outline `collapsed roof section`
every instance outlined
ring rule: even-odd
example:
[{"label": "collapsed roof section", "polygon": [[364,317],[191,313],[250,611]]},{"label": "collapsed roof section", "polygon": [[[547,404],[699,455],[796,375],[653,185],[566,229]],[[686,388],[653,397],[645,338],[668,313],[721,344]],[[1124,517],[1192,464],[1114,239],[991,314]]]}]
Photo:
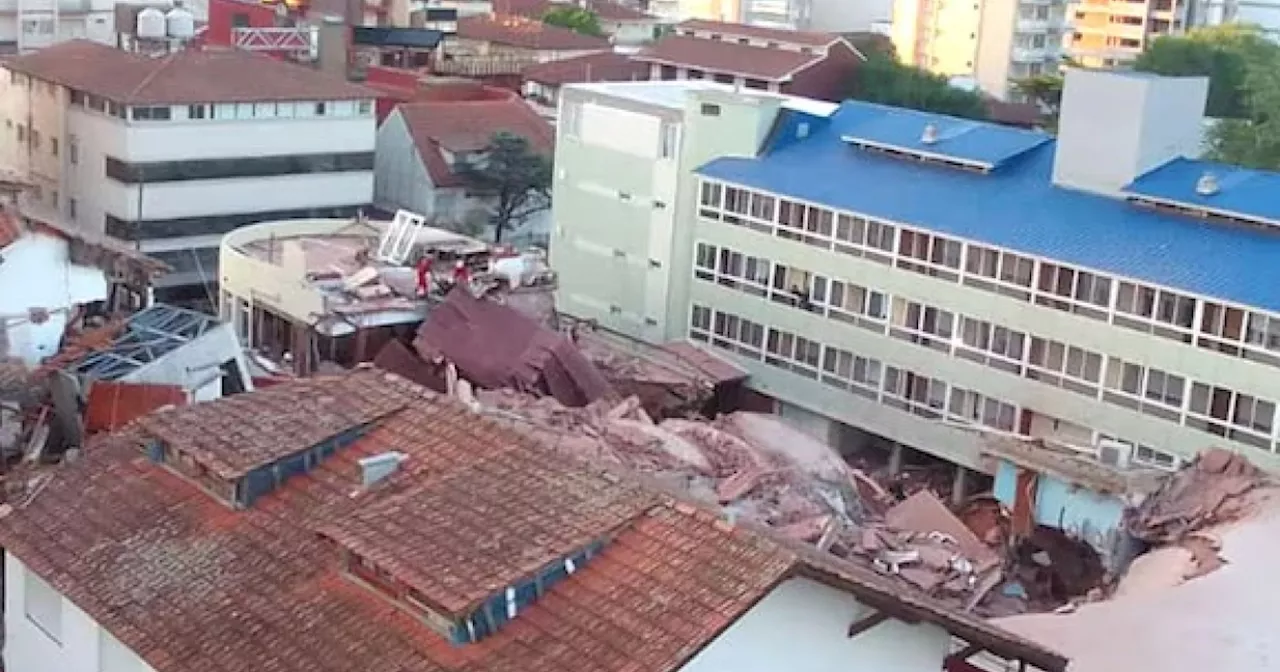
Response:
[{"label": "collapsed roof section", "polygon": [[89,354],[71,369],[71,373],[99,380],[118,380],[152,363],[195,340],[220,323],[215,317],[166,304],[155,304],[134,315],[124,323],[123,330],[108,347]]},{"label": "collapsed roof section", "polygon": [[420,328],[413,346],[420,356],[430,362],[445,360],[453,363],[463,377],[482,388],[496,389],[503,388],[550,395],[568,406],[583,406],[610,393],[608,383],[568,337],[545,328],[515,310],[494,302],[477,299],[469,293],[455,289],[448,295],[443,303],[432,310]]}]

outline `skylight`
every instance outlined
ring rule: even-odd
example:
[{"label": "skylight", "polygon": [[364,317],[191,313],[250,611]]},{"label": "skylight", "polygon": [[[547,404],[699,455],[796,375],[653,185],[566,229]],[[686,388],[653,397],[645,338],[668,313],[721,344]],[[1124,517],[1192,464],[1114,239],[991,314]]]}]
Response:
[{"label": "skylight", "polygon": [[1050,137],[1043,133],[950,117],[893,109],[855,124],[841,135],[842,141],[860,148],[973,170],[987,172],[1049,141]]}]

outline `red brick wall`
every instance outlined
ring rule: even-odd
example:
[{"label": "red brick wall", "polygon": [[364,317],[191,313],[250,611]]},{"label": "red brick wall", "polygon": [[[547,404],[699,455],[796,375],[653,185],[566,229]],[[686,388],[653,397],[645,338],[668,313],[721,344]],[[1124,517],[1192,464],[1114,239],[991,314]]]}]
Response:
[{"label": "red brick wall", "polygon": [[847,89],[857,67],[862,60],[852,48],[841,42],[831,47],[827,58],[818,64],[796,74],[790,82],[782,87],[784,92],[806,97],[836,102],[841,102],[846,96]]}]

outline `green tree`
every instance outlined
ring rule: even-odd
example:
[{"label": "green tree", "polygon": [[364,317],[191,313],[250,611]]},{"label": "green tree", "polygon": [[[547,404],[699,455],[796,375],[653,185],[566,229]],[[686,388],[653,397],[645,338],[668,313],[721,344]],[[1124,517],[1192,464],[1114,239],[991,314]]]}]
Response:
[{"label": "green tree", "polygon": [[951,86],[946,77],[934,74],[922,69],[902,64],[889,55],[878,52],[866,53],[867,60],[859,65],[847,91],[847,97],[871,102],[981,120],[987,117],[986,103],[981,94]]},{"label": "green tree", "polygon": [[591,36],[604,37],[605,34],[600,24],[598,16],[593,12],[584,8],[571,5],[565,5],[552,8],[543,13],[541,20],[546,24],[566,28],[578,33]]},{"label": "green tree", "polygon": [[1184,35],[1159,37],[1141,54],[1134,64],[1136,70],[1171,76],[1208,76],[1210,83],[1206,112],[1211,117],[1234,119],[1244,118],[1249,115],[1248,88],[1247,81],[1250,63],[1257,60],[1277,59],[1280,47],[1266,38],[1256,26],[1237,24],[1226,25],[1198,29]]},{"label": "green tree", "polygon": [[459,173],[471,192],[490,200],[493,208],[494,243],[501,242],[504,231],[520,227],[533,215],[550,207],[550,193],[552,177],[552,163],[548,157],[534,150],[527,139],[510,133],[498,133],[493,136],[487,152],[465,166]]},{"label": "green tree", "polygon": [[1246,72],[1243,82],[1244,96],[1244,117],[1218,120],[1208,131],[1206,140],[1208,157],[1216,160],[1258,169],[1280,170],[1280,117],[1274,113],[1280,109],[1280,55],[1273,53],[1269,56],[1258,53],[1247,59]]}]

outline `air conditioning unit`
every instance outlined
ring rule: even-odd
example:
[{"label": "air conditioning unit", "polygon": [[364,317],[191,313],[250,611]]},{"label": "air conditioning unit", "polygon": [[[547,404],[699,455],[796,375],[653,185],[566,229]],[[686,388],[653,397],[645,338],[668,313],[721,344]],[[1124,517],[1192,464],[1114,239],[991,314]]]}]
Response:
[{"label": "air conditioning unit", "polygon": [[1121,469],[1128,469],[1133,455],[1133,446],[1125,442],[1108,439],[1098,441],[1096,456],[1099,462],[1105,465]]}]

